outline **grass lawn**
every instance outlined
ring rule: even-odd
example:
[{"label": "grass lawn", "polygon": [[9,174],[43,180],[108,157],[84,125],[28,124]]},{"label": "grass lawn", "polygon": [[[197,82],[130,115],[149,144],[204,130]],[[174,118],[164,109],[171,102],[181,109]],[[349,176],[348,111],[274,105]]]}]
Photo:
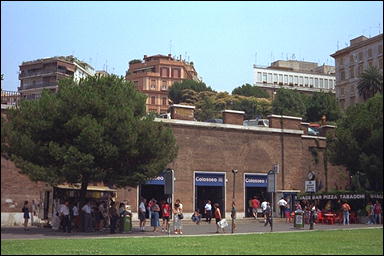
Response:
[{"label": "grass lawn", "polygon": [[115,238],[80,239],[52,239],[30,240],[1,240],[1,254],[46,254],[150,254],[209,254],[224,254],[231,255],[254,254],[288,254],[292,255],[325,254],[342,254],[383,255],[383,228],[377,229],[364,229],[303,232],[279,233],[267,233],[263,234],[208,236],[184,237],[167,237]]}]

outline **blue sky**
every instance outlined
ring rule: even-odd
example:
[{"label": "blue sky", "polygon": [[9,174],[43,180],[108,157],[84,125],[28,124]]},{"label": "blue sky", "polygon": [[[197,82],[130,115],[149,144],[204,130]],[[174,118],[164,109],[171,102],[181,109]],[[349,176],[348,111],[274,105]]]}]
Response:
[{"label": "blue sky", "polygon": [[16,90],[19,85],[18,74],[19,66],[22,62],[40,58],[72,54],[90,64],[97,70],[105,69],[118,75],[125,75],[130,59],[142,59],[144,55],[166,54],[181,55],[194,62],[197,71],[205,83],[218,91],[231,91],[242,84],[254,82],[252,64],[267,65],[272,61],[289,58],[294,55],[296,59],[334,65],[334,60],[329,55],[349,44],[349,40],[361,35],[374,36],[383,32],[383,1],[339,2],[216,2],[44,2],[13,2],[1,1],[1,72],[6,77],[2,82],[3,90]]}]

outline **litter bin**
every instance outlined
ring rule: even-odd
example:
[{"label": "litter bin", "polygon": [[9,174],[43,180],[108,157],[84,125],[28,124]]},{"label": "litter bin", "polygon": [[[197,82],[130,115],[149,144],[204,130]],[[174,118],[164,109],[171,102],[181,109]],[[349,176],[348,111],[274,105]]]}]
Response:
[{"label": "litter bin", "polygon": [[130,232],[132,229],[132,220],[130,215],[127,215],[123,217],[123,232]]},{"label": "litter bin", "polygon": [[301,210],[299,209],[295,211],[294,222],[294,228],[304,228],[304,212]]}]

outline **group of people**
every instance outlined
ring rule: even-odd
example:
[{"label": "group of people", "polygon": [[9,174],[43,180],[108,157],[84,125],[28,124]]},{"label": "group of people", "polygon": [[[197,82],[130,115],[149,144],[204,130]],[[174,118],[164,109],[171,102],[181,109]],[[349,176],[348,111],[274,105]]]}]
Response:
[{"label": "group of people", "polygon": [[366,224],[381,224],[382,207],[379,201],[376,201],[374,205],[371,201],[369,201],[365,209],[367,213],[368,219],[368,223]]}]

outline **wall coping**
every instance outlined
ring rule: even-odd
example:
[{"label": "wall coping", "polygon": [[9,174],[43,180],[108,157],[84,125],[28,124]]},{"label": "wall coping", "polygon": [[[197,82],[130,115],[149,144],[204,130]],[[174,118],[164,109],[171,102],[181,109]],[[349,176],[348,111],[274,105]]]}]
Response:
[{"label": "wall coping", "polygon": [[266,127],[248,126],[229,124],[211,123],[207,122],[191,121],[184,120],[172,119],[155,118],[154,122],[155,121],[158,122],[162,122],[172,124],[190,126],[198,127],[215,128],[219,128],[230,129],[260,132],[273,133],[286,133],[290,134],[301,135],[303,136],[304,132],[301,130],[288,129],[272,128]]},{"label": "wall coping", "polygon": [[288,116],[282,115],[278,115],[272,114],[267,116],[268,118],[271,117],[280,118],[282,117],[286,119],[300,120],[301,122],[302,118],[300,117]]},{"label": "wall coping", "polygon": [[169,107],[187,108],[190,109],[195,109],[195,106],[185,105],[178,104],[174,104]]},{"label": "wall coping", "polygon": [[318,136],[305,135],[301,135],[302,138],[315,139],[326,140],[326,137]]},{"label": "wall coping", "polygon": [[245,112],[243,111],[227,110],[223,110],[220,112],[225,113],[232,113],[241,114],[245,114]]},{"label": "wall coping", "polygon": [[337,128],[337,126],[331,125],[324,125],[320,127],[334,128]]}]

